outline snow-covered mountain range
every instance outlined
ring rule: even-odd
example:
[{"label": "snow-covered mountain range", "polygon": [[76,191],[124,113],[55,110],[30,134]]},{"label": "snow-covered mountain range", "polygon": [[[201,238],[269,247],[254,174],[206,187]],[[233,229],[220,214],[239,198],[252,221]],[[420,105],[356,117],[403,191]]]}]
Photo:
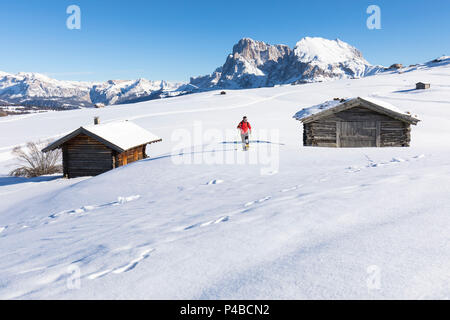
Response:
[{"label": "snow-covered mountain range", "polygon": [[293,50],[286,45],[272,45],[247,38],[241,39],[233,48],[232,53],[227,58],[225,64],[209,75],[192,78],[189,83],[172,83],[164,81],[151,81],[146,79],[130,80],[111,80],[99,83],[55,80],[39,73],[19,73],[14,75],[0,71],[0,105],[15,104],[61,108],[90,107],[100,103],[106,105],[130,103],[176,96],[194,92],[216,89],[234,89],[268,87],[284,84],[296,84],[350,78],[361,78],[391,69],[380,66],[372,66],[356,48],[338,39],[334,40],[306,37],[299,41]]},{"label": "snow-covered mountain range", "polygon": [[183,94],[183,90],[177,90],[184,84],[180,83],[172,83],[164,81],[151,81],[146,79],[130,80],[112,80],[97,83],[91,82],[63,81],[53,79],[41,74],[35,73],[25,73],[11,74],[0,71],[0,103],[7,104],[15,104],[32,105],[61,108],[86,107],[90,107],[100,103],[105,105],[129,103],[176,95]]},{"label": "snow-covered mountain range", "polygon": [[190,83],[200,88],[250,88],[272,86],[281,84],[315,82],[335,79],[350,78],[358,78],[374,74],[386,69],[380,66],[373,66],[364,59],[360,51],[348,44],[340,40],[329,40],[321,38],[314,38],[306,37],[299,41],[293,49],[285,45],[273,45],[247,38],[240,40],[233,48],[232,54],[228,56],[225,64],[217,69],[210,75],[192,78]]}]

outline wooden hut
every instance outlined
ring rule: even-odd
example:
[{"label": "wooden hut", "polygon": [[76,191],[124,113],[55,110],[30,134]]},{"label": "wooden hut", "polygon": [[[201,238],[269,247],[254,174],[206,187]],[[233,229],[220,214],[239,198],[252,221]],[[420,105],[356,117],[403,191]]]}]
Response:
[{"label": "wooden hut", "polygon": [[41,151],[45,152],[59,148],[62,149],[63,167],[64,176],[68,178],[73,178],[83,176],[94,176],[138,160],[146,158],[146,146],[149,144],[162,141],[162,139],[131,122],[127,121],[114,122],[106,124],[100,124],[97,117],[93,125],[80,128],[55,141]]},{"label": "wooden hut", "polygon": [[432,86],[428,83],[418,82],[416,85],[416,89],[419,90],[424,89],[422,90],[427,89],[428,89]]},{"label": "wooden hut", "polygon": [[303,122],[304,126],[303,131],[303,146],[332,147],[408,147],[410,144],[410,128],[411,124],[416,125],[420,120],[413,117],[400,111],[395,107],[389,104],[369,98],[359,98],[329,101],[323,104],[304,109],[297,113],[294,118]]}]

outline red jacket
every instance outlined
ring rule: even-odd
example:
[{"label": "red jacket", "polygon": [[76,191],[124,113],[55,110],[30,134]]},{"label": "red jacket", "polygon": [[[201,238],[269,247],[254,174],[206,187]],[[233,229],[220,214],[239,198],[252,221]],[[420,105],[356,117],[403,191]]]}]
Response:
[{"label": "red jacket", "polygon": [[251,126],[249,122],[247,122],[241,121],[238,126],[237,128],[241,130],[241,133],[247,133],[250,129],[251,131]]}]

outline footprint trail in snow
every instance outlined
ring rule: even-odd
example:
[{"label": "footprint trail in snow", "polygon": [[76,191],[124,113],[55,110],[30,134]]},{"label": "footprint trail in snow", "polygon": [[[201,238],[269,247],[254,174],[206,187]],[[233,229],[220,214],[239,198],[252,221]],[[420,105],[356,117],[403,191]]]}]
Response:
[{"label": "footprint trail in snow", "polygon": [[118,197],[117,201],[107,203],[99,205],[90,205],[84,206],[80,208],[69,210],[60,211],[60,212],[52,214],[49,217],[53,219],[63,215],[70,215],[87,213],[87,212],[111,206],[115,206],[122,205],[129,202],[137,200],[140,198],[140,195],[132,195],[134,196],[122,197]]}]

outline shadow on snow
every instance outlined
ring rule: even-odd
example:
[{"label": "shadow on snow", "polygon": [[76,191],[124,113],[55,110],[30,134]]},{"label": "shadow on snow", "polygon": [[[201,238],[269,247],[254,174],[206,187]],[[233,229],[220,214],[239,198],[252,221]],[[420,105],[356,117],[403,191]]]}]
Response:
[{"label": "shadow on snow", "polygon": [[53,175],[51,176],[45,176],[30,178],[20,177],[4,176],[0,176],[0,186],[15,185],[15,184],[28,183],[34,183],[45,182],[54,180],[62,178],[62,175]]}]

